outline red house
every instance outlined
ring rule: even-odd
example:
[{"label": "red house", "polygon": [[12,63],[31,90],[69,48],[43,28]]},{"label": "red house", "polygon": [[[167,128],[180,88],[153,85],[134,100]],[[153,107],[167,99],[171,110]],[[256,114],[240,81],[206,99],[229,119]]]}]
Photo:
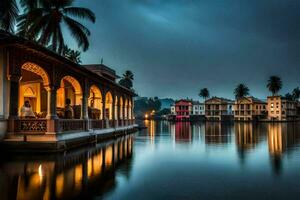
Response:
[{"label": "red house", "polygon": [[182,99],[175,102],[175,112],[173,113],[175,116],[175,120],[178,121],[189,121],[190,119],[190,115],[192,111],[192,101],[188,100],[187,100]]}]

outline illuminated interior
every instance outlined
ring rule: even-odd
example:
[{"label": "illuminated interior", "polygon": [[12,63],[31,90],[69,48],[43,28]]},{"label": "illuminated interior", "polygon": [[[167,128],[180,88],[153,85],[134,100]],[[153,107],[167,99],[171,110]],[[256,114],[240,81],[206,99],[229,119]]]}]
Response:
[{"label": "illuminated interior", "polygon": [[113,101],[111,92],[107,92],[105,98],[106,102],[105,103],[105,107],[106,111],[105,109],[106,113],[105,111],[106,117],[107,119],[112,120],[113,105]]},{"label": "illuminated interior", "polygon": [[124,107],[125,105],[124,112],[125,119],[128,119],[128,101],[129,100],[125,99],[125,103]]},{"label": "illuminated interior", "polygon": [[116,121],[118,118],[118,98],[119,97],[115,96],[115,101],[114,110],[115,114],[114,114]]},{"label": "illuminated interior", "polygon": [[123,106],[123,99],[124,98],[120,97],[120,114],[119,118],[122,119],[123,119],[123,108],[122,110]]},{"label": "illuminated interior", "polygon": [[22,106],[23,106],[25,101],[29,101],[31,107],[33,111],[37,117],[42,118],[46,117],[47,113],[47,92],[45,88],[45,87],[49,85],[49,78],[46,72],[39,66],[33,63],[26,62],[22,67],[22,77],[20,82],[19,95],[19,110],[20,112]]},{"label": "illuminated interior", "polygon": [[90,93],[88,101],[88,106],[94,111],[91,111],[92,113],[90,117],[96,119],[102,119],[102,108],[103,104],[102,99],[103,101],[102,95],[100,90],[97,86],[93,85],[92,85],[90,89]]},{"label": "illuminated interior", "polygon": [[63,118],[63,112],[66,105],[66,99],[70,99],[71,103],[69,104],[73,107],[74,113],[74,117],[76,118],[80,118],[81,109],[80,105],[82,104],[82,92],[81,87],[79,83],[74,77],[70,76],[66,76],[62,78],[61,82],[60,87],[57,91],[57,104],[58,116],[62,118]]},{"label": "illuminated interior", "polygon": [[131,111],[132,107],[131,102],[129,99],[129,104],[128,115],[128,119],[132,119],[132,115]]}]

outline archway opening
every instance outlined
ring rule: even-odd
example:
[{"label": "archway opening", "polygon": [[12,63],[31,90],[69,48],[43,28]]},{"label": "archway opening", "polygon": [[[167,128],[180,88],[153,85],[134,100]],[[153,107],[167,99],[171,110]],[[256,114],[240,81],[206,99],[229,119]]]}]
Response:
[{"label": "archway opening", "polygon": [[115,114],[114,114],[116,121],[119,117],[118,116],[118,98],[119,97],[115,96],[115,101],[114,110]]},{"label": "archway opening", "polygon": [[21,70],[21,77],[19,89],[19,113],[20,117],[29,118],[45,118],[47,114],[47,100],[48,102],[46,87],[49,86],[49,76],[43,68],[36,64],[29,62],[27,62],[22,65]]},{"label": "archway opening", "polygon": [[132,119],[132,104],[130,100],[129,99],[128,112],[128,119]]},{"label": "archway opening", "polygon": [[60,88],[57,91],[57,114],[60,118],[73,119],[79,119],[81,118],[81,114],[82,94],[82,90],[80,84],[74,77],[70,76],[67,76],[63,77],[60,84]]},{"label": "archway opening", "polygon": [[103,104],[102,100],[102,95],[100,90],[96,85],[92,85],[90,89],[90,93],[88,101],[89,111],[89,118],[92,119],[102,119],[102,108]]},{"label": "archway opening", "polygon": [[119,118],[119,119],[123,119],[123,109],[124,103],[123,105],[123,100],[122,96],[119,98],[120,104],[119,103],[120,108],[119,106],[120,111],[119,115],[120,113]]},{"label": "archway opening", "polygon": [[113,104],[113,100],[111,92],[107,92],[105,98],[105,115],[106,119],[112,120]]},{"label": "archway opening", "polygon": [[124,113],[125,119],[128,119],[128,99],[125,99],[124,109]]}]

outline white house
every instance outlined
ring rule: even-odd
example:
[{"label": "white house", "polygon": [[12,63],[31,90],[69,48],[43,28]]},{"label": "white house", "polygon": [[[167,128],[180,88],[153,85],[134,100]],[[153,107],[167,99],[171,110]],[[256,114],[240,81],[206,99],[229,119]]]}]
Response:
[{"label": "white house", "polygon": [[193,115],[205,115],[205,104],[203,103],[201,103],[197,101],[193,101],[192,114]]}]

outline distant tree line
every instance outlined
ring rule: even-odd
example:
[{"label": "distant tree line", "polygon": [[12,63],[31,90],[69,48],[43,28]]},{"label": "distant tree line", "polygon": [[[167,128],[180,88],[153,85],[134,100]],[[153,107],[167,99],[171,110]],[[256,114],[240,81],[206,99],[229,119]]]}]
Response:
[{"label": "distant tree line", "polygon": [[153,98],[143,98],[136,100],[135,99],[134,106],[134,111],[136,115],[136,116],[141,117],[145,115],[143,114],[150,114],[153,110],[156,113],[160,111],[161,107],[161,103],[157,96]]},{"label": "distant tree line", "polygon": [[[282,88],[282,81],[280,77],[278,76],[270,76],[270,78],[268,79],[266,87],[272,94],[272,96],[278,95],[278,93]],[[235,87],[235,88],[233,93],[235,97],[236,100],[247,96],[250,94],[250,90],[245,84],[241,83]],[[299,100],[300,96],[300,91],[299,87],[295,87],[291,92],[289,92],[283,96],[289,100]],[[210,96],[209,90],[206,88],[201,88],[199,94],[197,94],[205,100]]]}]

